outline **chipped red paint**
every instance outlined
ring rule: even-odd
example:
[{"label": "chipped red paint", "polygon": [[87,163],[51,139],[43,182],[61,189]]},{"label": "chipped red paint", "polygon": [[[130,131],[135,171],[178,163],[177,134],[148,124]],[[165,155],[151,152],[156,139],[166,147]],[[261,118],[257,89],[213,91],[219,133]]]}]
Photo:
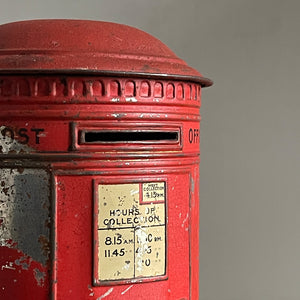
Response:
[{"label": "chipped red paint", "polygon": [[30,257],[19,250],[7,247],[1,247],[0,256],[0,264],[1,284],[0,299],[49,299],[50,294],[49,291],[49,266],[45,266],[35,261]]},{"label": "chipped red paint", "polygon": [[[200,121],[201,89],[213,83],[173,54],[164,44],[145,33],[127,26],[104,22],[69,20],[39,20],[13,23],[0,26],[0,187],[1,212],[0,217],[0,268],[1,275],[0,298],[9,300],[22,299],[58,300],[69,299],[198,299],[199,240],[198,236],[199,216],[199,183]],[[142,184],[150,182],[163,182],[166,223],[164,225],[164,273],[124,278],[113,280],[97,279],[98,254],[97,249],[105,249],[99,243],[96,224],[98,185]]]}]

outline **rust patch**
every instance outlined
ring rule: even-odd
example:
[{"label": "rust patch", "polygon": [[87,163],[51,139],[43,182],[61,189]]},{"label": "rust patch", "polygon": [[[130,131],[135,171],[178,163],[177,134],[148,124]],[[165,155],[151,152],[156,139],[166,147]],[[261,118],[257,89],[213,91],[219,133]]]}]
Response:
[{"label": "rust patch", "polygon": [[22,167],[18,167],[17,170],[21,175],[24,171],[24,168]]},{"label": "rust patch", "polygon": [[45,257],[49,257],[50,253],[50,250],[51,248],[49,239],[45,236],[44,235],[40,235],[38,239],[38,240],[41,245],[42,250],[43,254]]}]

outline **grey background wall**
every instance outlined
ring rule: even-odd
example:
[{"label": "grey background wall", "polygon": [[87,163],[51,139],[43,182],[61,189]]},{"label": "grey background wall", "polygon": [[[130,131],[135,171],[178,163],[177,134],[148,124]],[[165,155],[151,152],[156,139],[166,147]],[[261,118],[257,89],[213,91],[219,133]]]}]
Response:
[{"label": "grey background wall", "polygon": [[159,38],[179,56],[215,82],[215,86],[203,91],[201,139],[201,167],[200,300],[300,300],[300,110],[299,88],[300,76],[300,2],[296,0],[211,0],[207,1],[195,0],[79,0],[26,1],[0,0],[0,23],[36,18],[74,18],[112,21],[137,27]]}]

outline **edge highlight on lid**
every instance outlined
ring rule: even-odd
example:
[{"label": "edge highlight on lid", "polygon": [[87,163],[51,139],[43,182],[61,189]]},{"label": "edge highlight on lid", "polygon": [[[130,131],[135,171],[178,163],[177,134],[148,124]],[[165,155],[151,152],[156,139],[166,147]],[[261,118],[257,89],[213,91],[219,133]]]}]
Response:
[{"label": "edge highlight on lid", "polygon": [[211,86],[213,82],[203,76],[197,71],[186,64],[183,60],[179,58],[165,45],[160,41],[147,33],[132,27],[108,22],[84,20],[55,19],[36,20],[16,22],[0,25],[0,73],[48,73],[81,73],[126,76],[156,77],[194,81],[199,83],[204,87]]}]

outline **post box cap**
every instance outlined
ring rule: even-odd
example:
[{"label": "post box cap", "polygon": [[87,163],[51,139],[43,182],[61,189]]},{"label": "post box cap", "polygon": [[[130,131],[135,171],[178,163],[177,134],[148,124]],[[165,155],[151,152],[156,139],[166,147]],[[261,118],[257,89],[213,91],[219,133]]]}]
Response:
[{"label": "post box cap", "polygon": [[84,73],[123,76],[133,76],[169,78],[199,82],[203,86],[212,86],[212,81],[204,77],[197,71],[189,66],[181,59],[176,56],[169,48],[156,38],[142,31],[132,27],[108,22],[80,20],[48,19],[50,20],[35,20],[16,22],[0,25],[0,73],[69,73],[75,73],[80,74]]}]

